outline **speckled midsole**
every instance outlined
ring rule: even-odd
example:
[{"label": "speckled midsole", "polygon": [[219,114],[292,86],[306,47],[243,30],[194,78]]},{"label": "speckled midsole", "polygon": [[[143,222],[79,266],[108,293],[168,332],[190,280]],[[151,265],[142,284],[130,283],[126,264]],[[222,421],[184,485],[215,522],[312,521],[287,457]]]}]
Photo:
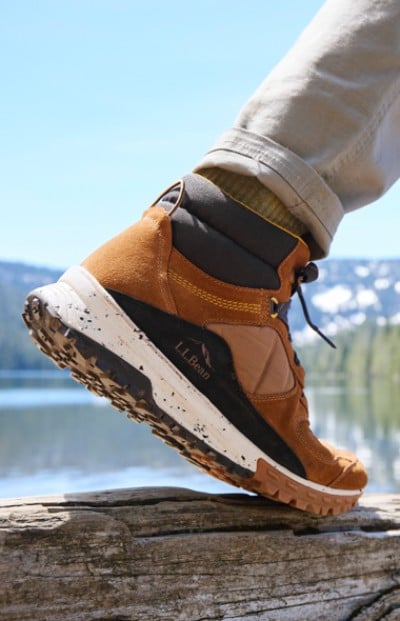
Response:
[{"label": "speckled midsole", "polygon": [[38,296],[42,302],[49,305],[56,313],[64,325],[81,333],[113,353],[146,376],[152,384],[154,402],[180,425],[203,442],[206,436],[208,446],[234,463],[252,472],[256,472],[259,458],[266,462],[284,477],[323,494],[335,496],[359,496],[360,490],[341,490],[323,486],[298,476],[273,460],[256,446],[231,423],[213,404],[210,400],[195,387],[188,380],[132,321],[111,296],[85,268],[78,265],[69,269],[56,283],[36,289],[32,294]]}]

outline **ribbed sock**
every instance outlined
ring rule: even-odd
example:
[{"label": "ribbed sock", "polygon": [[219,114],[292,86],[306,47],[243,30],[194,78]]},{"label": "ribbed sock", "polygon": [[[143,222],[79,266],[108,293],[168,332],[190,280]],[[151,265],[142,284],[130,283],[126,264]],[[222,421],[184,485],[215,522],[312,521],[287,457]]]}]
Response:
[{"label": "ribbed sock", "polygon": [[305,225],[292,215],[285,205],[271,192],[262,184],[256,178],[238,174],[218,168],[205,168],[195,172],[210,181],[218,187],[227,195],[243,205],[243,206],[264,219],[294,235],[300,237],[307,233],[307,229]]}]

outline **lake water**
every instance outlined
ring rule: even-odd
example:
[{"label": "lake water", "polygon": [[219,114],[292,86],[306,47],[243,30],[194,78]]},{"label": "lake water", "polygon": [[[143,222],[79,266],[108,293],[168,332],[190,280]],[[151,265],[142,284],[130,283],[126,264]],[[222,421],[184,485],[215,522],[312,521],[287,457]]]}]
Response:
[{"label": "lake water", "polygon": [[[157,486],[182,486],[201,491],[216,492],[231,492],[236,490],[204,474],[186,462],[171,449],[152,436],[147,426],[135,424],[109,406],[107,402],[92,395],[62,372],[55,371],[50,373],[30,373],[0,372],[0,496],[7,497],[61,493],[128,487]],[[395,383],[372,382],[367,386],[323,385],[314,379],[307,391],[313,430],[318,436],[355,451],[368,467],[370,479],[367,491],[400,493],[400,385]]]}]

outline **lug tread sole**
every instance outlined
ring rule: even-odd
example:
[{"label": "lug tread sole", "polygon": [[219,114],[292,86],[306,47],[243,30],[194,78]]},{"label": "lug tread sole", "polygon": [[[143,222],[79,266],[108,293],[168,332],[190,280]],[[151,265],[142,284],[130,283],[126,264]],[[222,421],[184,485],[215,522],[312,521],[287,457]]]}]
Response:
[{"label": "lug tread sole", "polygon": [[151,428],[152,433],[181,454],[186,460],[207,473],[224,482],[268,498],[317,515],[335,515],[351,509],[357,502],[359,495],[337,495],[320,492],[287,477],[263,459],[259,460],[256,474],[246,470],[213,450],[198,438],[189,432],[155,404],[145,391],[136,390],[134,395],[130,380],[122,381],[117,366],[123,362],[113,354],[107,358],[99,356],[97,344],[85,336],[67,327],[58,316],[57,312],[39,299],[35,294],[27,298],[23,315],[24,321],[29,330],[30,337],[39,349],[61,369],[69,369],[72,377],[96,395],[107,398],[113,407],[126,414],[128,418],[138,423],[146,422]]}]

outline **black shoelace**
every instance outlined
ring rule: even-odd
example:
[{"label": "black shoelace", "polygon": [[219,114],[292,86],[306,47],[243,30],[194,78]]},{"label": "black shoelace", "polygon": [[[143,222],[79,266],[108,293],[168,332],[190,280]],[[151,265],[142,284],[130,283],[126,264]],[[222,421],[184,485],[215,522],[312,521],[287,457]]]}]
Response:
[{"label": "black shoelace", "polygon": [[300,301],[306,322],[311,328],[314,331],[326,342],[333,348],[336,349],[336,346],[331,339],[328,338],[311,319],[301,287],[301,283],[308,283],[317,280],[318,276],[318,268],[315,263],[311,262],[296,273],[296,284],[294,288],[294,293],[297,293]]},{"label": "black shoelace", "polygon": [[[319,336],[333,348],[336,349],[336,346],[331,339],[328,338],[311,319],[301,286],[302,283],[308,283],[317,280],[318,276],[318,269],[314,262],[310,262],[303,268],[296,272],[296,282],[293,288],[292,295],[297,292],[306,322]],[[272,302],[271,313],[276,314],[286,324],[289,330],[288,321],[288,314],[291,302],[277,302],[273,297],[270,302]],[[290,330],[289,332],[289,338],[291,341]]]}]

